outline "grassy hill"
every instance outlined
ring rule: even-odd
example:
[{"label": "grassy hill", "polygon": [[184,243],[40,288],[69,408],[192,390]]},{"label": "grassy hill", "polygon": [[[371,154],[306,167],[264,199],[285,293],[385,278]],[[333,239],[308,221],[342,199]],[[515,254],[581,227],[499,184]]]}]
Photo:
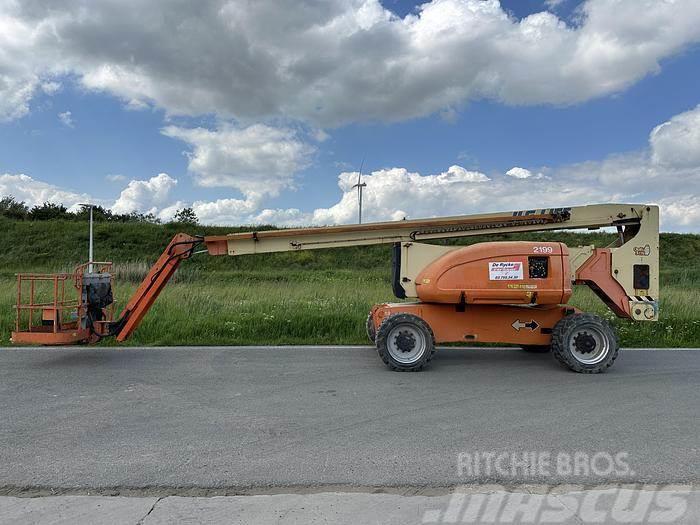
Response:
[{"label": "grassy hill", "polygon": [[[364,318],[371,304],[393,299],[390,284],[390,246],[373,246],[239,257],[210,257],[203,253],[184,263],[175,282],[167,288],[129,344],[146,344],[364,343]],[[632,323],[615,319],[624,344],[643,346],[700,346],[700,314],[694,299],[700,289],[700,235],[661,234],[662,309],[660,323]],[[15,300],[14,274],[20,271],[50,272],[67,271],[87,258],[88,226],[76,221],[19,221],[0,217],[0,228],[3,248],[0,253],[0,344],[7,344],[14,317],[12,306]],[[116,223],[95,224],[95,255],[97,259],[115,261],[116,295],[121,305],[174,234],[182,230],[192,234],[219,234],[251,229],[249,228],[211,227],[184,228],[174,224]],[[614,235],[602,232],[581,233],[561,232],[511,235],[492,235],[458,241],[463,244],[493,240],[557,240],[572,246],[587,245],[605,246],[614,241]],[[572,303],[611,318],[609,311],[585,287],[577,287]]]}]

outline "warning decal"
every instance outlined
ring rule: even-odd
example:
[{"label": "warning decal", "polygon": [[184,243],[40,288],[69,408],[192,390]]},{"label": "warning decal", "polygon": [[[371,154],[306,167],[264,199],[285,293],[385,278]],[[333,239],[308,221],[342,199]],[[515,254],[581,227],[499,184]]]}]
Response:
[{"label": "warning decal", "polygon": [[495,281],[516,280],[523,280],[523,262],[489,262],[489,280]]}]

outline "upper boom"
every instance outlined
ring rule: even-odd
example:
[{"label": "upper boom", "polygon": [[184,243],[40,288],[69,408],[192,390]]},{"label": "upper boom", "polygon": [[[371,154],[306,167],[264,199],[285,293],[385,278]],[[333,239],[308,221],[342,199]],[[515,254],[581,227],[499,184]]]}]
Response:
[{"label": "upper boom", "polygon": [[602,204],[576,207],[537,209],[507,212],[364,224],[237,233],[219,236],[208,236],[203,239],[210,255],[240,255],[377,244],[418,241],[445,238],[463,237],[496,233],[528,232],[550,230],[595,228],[611,226],[621,227],[638,225],[649,216],[649,207],[645,205],[615,204]]}]

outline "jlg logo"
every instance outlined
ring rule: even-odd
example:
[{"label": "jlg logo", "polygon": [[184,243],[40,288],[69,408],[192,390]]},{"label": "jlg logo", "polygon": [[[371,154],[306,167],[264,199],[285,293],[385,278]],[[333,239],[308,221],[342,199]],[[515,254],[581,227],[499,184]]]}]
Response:
[{"label": "jlg logo", "polygon": [[514,211],[512,215],[516,217],[535,215],[560,214],[570,213],[571,209],[570,207],[563,207],[561,208],[556,208],[536,209],[526,210]]},{"label": "jlg logo", "polygon": [[642,247],[635,247],[633,248],[635,256],[649,256],[651,253],[651,248],[648,244]]}]

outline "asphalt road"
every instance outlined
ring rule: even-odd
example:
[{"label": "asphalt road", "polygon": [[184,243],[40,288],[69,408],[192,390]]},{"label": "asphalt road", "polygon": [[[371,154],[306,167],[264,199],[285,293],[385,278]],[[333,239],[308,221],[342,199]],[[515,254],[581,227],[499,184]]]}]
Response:
[{"label": "asphalt road", "polygon": [[[204,348],[80,348],[64,349],[0,349],[0,486],[5,494],[17,493],[18,488],[85,490],[93,489],[224,488],[235,489],[281,487],[288,492],[307,487],[440,487],[471,483],[698,483],[700,479],[700,350],[624,350],[612,369],[604,375],[580,375],[565,370],[548,355],[532,355],[518,349],[441,349],[430,368],[420,373],[388,372],[370,347]],[[623,454],[632,473],[578,475],[557,472],[508,475],[459,472],[459,453],[523,454]]]}]

